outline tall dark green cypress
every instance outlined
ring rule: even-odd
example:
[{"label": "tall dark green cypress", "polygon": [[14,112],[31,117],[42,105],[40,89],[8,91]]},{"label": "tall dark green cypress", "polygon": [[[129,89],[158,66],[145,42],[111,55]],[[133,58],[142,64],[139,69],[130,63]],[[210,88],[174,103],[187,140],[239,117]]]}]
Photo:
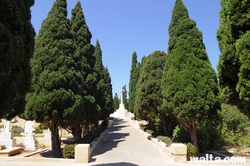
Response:
[{"label": "tall dark green cypress", "polygon": [[113,112],[117,110],[119,107],[119,102],[120,104],[119,99],[119,98],[117,93],[115,93],[113,100],[114,108]]},{"label": "tall dark green cypress", "polygon": [[218,87],[216,74],[208,58],[202,39],[202,34],[198,29],[195,22],[189,18],[188,12],[182,0],[176,0],[174,8],[172,12],[172,19],[169,28],[169,41],[168,54],[164,68],[162,83],[163,100],[165,109],[168,113],[173,115],[183,127],[189,133],[192,144],[199,150],[197,140],[197,134],[196,136],[197,127],[203,123],[210,120],[212,117],[217,115],[217,112],[220,108],[220,101],[218,95]]},{"label": "tall dark green cypress", "polygon": [[139,116],[148,121],[152,128],[156,128],[157,125],[162,127],[163,130],[165,135],[170,136],[170,132],[168,131],[167,126],[166,120],[167,120],[168,113],[162,109],[163,99],[162,94],[161,83],[163,72],[163,67],[165,64],[166,53],[160,51],[156,51],[151,54],[145,59],[140,71],[140,76],[138,80],[138,84],[140,85],[137,90],[137,93],[138,97],[136,101],[137,108],[138,110]]},{"label": "tall dark green cypress", "polygon": [[34,39],[35,33],[31,23],[31,12],[30,7],[32,7],[34,3],[34,0],[18,0],[8,1],[2,0],[0,7],[0,93],[0,118],[6,118],[10,119],[18,115],[24,111],[25,101],[25,97],[26,93],[30,90],[30,82],[31,78],[30,73],[30,65],[29,61],[33,54],[34,48]]},{"label": "tall dark green cypress", "polygon": [[249,60],[249,49],[250,25],[249,21],[250,13],[250,2],[246,0],[230,0],[232,1],[221,0],[220,22],[220,26],[217,32],[217,38],[221,52],[218,65],[218,72],[219,80],[221,91],[221,95],[224,102],[237,106],[241,111],[250,116],[250,112],[249,99],[250,95],[249,90],[250,90],[249,79],[250,81],[249,73],[249,69],[250,65]]},{"label": "tall dark green cypress", "polygon": [[86,120],[90,110],[93,108],[94,97],[91,91],[95,86],[92,82],[92,78],[94,74],[94,70],[93,68],[95,60],[95,57],[93,56],[94,50],[94,46],[90,44],[92,35],[86,23],[80,1],[78,1],[74,8],[72,10],[72,15],[70,20],[71,26],[71,33],[72,35],[75,48],[74,55],[74,60],[77,64],[76,69],[80,74],[81,79],[76,80],[78,83],[79,93],[81,94],[82,98],[81,103],[82,101],[82,106],[81,108],[77,114],[78,114],[77,118],[74,119],[74,123],[71,129],[75,140],[80,139],[82,134],[82,125],[85,120]]},{"label": "tall dark green cypress", "polygon": [[92,110],[91,117],[92,117],[91,119],[92,123],[97,123],[103,116],[104,111],[106,103],[105,102],[105,80],[104,78],[105,72],[102,60],[102,52],[100,44],[98,40],[96,42],[94,55],[95,59],[94,70],[96,74],[96,82],[94,83],[96,86],[96,87],[93,92],[94,93],[96,109],[95,107],[93,111]]},{"label": "tall dark green cypress", "polygon": [[129,91],[129,103],[128,101],[129,106],[128,108],[130,112],[134,112],[135,99],[136,91],[136,85],[138,80],[139,74],[138,68],[137,53],[135,52],[133,52],[132,57],[132,61],[130,73]]},{"label": "tall dark green cypress", "polygon": [[103,111],[104,113],[102,119],[104,119],[108,118],[111,113],[113,112],[114,108],[113,97],[112,86],[110,74],[107,67],[104,68],[104,73],[105,89],[105,106]]},{"label": "tall dark green cypress", "polygon": [[47,123],[52,134],[51,141],[53,155],[58,156],[62,156],[61,152],[59,134],[58,130],[59,126],[70,125],[78,115],[77,113],[82,109],[82,97],[79,82],[82,78],[81,74],[77,69],[77,63],[75,62],[74,45],[70,31],[71,30],[69,19],[67,19],[67,5],[66,0],[56,0],[53,5],[52,8],[47,17],[43,22],[35,42],[35,49],[34,56],[31,60],[32,82],[32,88],[31,92],[27,94],[26,99],[27,102],[25,112],[26,119],[33,119],[38,122]]}]

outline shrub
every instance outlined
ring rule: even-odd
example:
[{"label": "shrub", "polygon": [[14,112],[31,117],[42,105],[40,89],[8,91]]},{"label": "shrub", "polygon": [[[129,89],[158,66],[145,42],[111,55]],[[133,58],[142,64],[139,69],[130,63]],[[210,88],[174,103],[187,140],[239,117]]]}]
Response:
[{"label": "shrub", "polygon": [[186,143],[188,143],[190,141],[190,137],[188,132],[186,130],[185,131],[181,125],[177,125],[173,131],[173,133],[172,138],[173,142]]},{"label": "shrub", "polygon": [[63,157],[66,158],[74,158],[75,154],[75,148],[76,144],[66,144],[64,147],[63,153]]},{"label": "shrub", "polygon": [[163,142],[168,145],[171,145],[173,143],[171,139],[169,137],[165,136],[157,136],[157,138]]},{"label": "shrub", "polygon": [[35,129],[34,133],[37,134],[42,134],[43,132],[44,131],[40,128],[39,127],[35,128]]},{"label": "shrub", "polygon": [[221,141],[222,139],[224,143],[230,146],[245,146],[249,145],[249,142],[243,137],[249,137],[249,135],[250,135],[248,126],[250,125],[250,122],[247,116],[242,113],[234,106],[226,105],[227,104],[222,104],[222,112],[221,110],[222,123],[220,127],[221,129]]},{"label": "shrub", "polygon": [[79,144],[90,143],[96,138],[96,134],[92,133],[85,135],[84,137],[75,141],[75,143]]},{"label": "shrub", "polygon": [[189,162],[190,158],[191,157],[196,157],[197,155],[197,150],[195,146],[189,142],[186,144],[187,148],[187,159]]}]

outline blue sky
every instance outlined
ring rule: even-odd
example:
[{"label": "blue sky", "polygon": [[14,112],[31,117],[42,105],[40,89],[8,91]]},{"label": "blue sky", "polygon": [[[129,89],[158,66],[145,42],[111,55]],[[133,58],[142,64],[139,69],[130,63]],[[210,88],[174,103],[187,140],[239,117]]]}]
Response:
[{"label": "blue sky", "polygon": [[[127,92],[129,89],[129,83],[132,55],[135,50],[139,62],[143,56],[147,56],[157,50],[163,51],[167,52],[168,44],[168,29],[170,22],[175,1],[176,0],[146,0],[142,1],[138,0],[81,0],[82,7],[87,24],[92,34],[92,38],[91,43],[95,45],[97,38],[99,41],[101,46],[104,65],[108,68],[111,76],[113,88],[113,96],[116,92],[120,96],[119,89],[124,85],[126,85]],[[218,43],[216,39],[216,32],[219,26],[219,22],[220,0],[183,0],[189,12],[189,16],[197,23],[197,27],[203,32],[203,40],[210,60],[215,70],[218,62],[220,52],[218,47]],[[37,34],[38,34],[42,22],[47,16],[55,0],[35,0],[35,5],[31,8],[32,12],[32,23]],[[68,0],[68,17],[70,17],[71,11],[78,0]]]}]

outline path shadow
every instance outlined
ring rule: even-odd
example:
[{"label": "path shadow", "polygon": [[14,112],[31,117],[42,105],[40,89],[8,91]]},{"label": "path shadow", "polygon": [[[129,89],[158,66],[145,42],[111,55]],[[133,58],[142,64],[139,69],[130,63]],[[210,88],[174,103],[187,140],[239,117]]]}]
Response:
[{"label": "path shadow", "polygon": [[[62,156],[57,157],[53,155],[52,150],[47,150],[49,151],[41,152],[40,151],[40,155],[45,158],[62,158],[67,159]],[[63,148],[61,148],[62,153],[63,155]]]},{"label": "path shadow", "polygon": [[138,165],[130,163],[124,162],[120,162],[118,163],[108,163],[102,164],[92,165],[95,166],[138,166]]},{"label": "path shadow", "polygon": [[124,133],[118,132],[116,131],[120,131],[122,128],[129,127],[129,125],[124,125],[124,120],[122,119],[116,119],[113,127],[109,129],[108,133],[106,134],[101,142],[98,146],[93,152],[91,157],[92,157],[90,162],[92,162],[96,159],[92,158],[98,155],[106,153],[106,152],[111,150],[117,147],[119,143],[125,141],[126,137],[129,136],[129,133]]}]

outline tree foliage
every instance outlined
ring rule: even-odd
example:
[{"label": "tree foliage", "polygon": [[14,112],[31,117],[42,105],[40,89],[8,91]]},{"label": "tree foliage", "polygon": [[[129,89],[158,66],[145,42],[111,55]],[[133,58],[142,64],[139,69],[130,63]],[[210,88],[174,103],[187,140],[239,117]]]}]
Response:
[{"label": "tree foliage", "polygon": [[135,104],[138,111],[137,116],[138,116],[150,122],[151,127],[155,128],[155,126],[160,126],[163,128],[164,132],[165,135],[170,136],[170,133],[167,126],[171,125],[172,121],[169,119],[168,114],[163,108],[163,101],[161,85],[162,76],[165,63],[166,53],[160,51],[156,51],[154,52],[144,59],[143,65],[141,66],[140,75],[138,81],[137,97],[135,101]]},{"label": "tree foliage", "polygon": [[130,73],[129,91],[129,100],[128,105],[129,105],[128,107],[130,112],[134,112],[135,99],[136,91],[136,86],[138,79],[139,75],[138,66],[137,56],[136,52],[133,52],[132,57],[132,63]]},{"label": "tree foliage", "polygon": [[198,126],[212,118],[212,116],[217,115],[217,110],[220,109],[220,103],[218,95],[218,91],[216,74],[212,67],[207,55],[202,39],[202,34],[198,29],[195,22],[189,18],[188,12],[182,0],[176,0],[174,8],[172,12],[172,19],[169,28],[169,41],[168,54],[164,70],[162,85],[164,104],[165,109],[175,116],[184,129],[188,131],[190,135],[191,142],[198,148],[196,132]]},{"label": "tree foliage", "polygon": [[114,111],[118,109],[119,107],[119,98],[117,93],[115,93],[113,100],[114,107]]},{"label": "tree foliage", "polygon": [[94,94],[96,101],[96,108],[92,114],[92,121],[97,123],[99,121],[97,120],[103,119],[109,115],[113,110],[112,87],[110,75],[107,68],[104,67],[102,60],[102,52],[100,44],[98,40],[96,42],[94,55],[96,60],[95,62],[94,69],[97,75],[96,84],[96,91],[95,89]]},{"label": "tree foliage", "polygon": [[249,44],[250,32],[249,34],[250,26],[249,20],[250,14],[250,2],[246,0],[241,1],[239,0],[230,0],[232,1],[221,0],[220,22],[220,26],[217,32],[217,38],[221,52],[218,65],[218,70],[219,80],[221,91],[221,95],[224,101],[230,104],[235,105],[243,112],[249,116],[249,100],[250,96],[249,89],[250,91],[249,79],[250,81],[249,73],[249,69],[250,65],[249,60]]},{"label": "tree foliage", "polygon": [[55,156],[61,156],[60,142],[59,138],[58,127],[70,123],[74,119],[78,117],[78,113],[83,108],[82,102],[81,85],[78,85],[82,79],[82,75],[77,69],[77,65],[74,50],[74,45],[70,31],[70,23],[67,17],[67,5],[66,0],[56,0],[53,5],[47,17],[44,21],[36,39],[34,56],[31,60],[32,84],[31,92],[28,93],[26,97],[27,105],[26,103],[25,115],[27,119],[33,119],[38,122],[47,123],[52,133],[52,151]]},{"label": "tree foliage", "polygon": [[31,78],[29,61],[33,54],[34,48],[34,39],[35,33],[31,23],[30,24],[31,16],[31,12],[30,7],[32,7],[34,3],[34,0],[15,0],[11,1],[1,1],[0,10],[0,93],[1,91],[0,100],[0,118],[6,118],[10,119],[18,115],[24,111],[25,101],[25,97],[26,93],[30,90],[30,82]]},{"label": "tree foliage", "polygon": [[71,129],[75,139],[76,140],[81,138],[82,125],[83,123],[91,113],[95,99],[92,93],[93,89],[95,89],[95,85],[93,83],[95,80],[95,73],[93,68],[95,61],[95,57],[93,56],[94,50],[94,46],[90,44],[92,35],[86,23],[84,15],[82,9],[80,1],[78,1],[72,11],[70,22],[71,24],[71,32],[73,39],[75,49],[73,55],[74,60],[76,64],[76,69],[79,75],[79,79],[75,80],[77,83],[77,90],[81,96],[81,109],[78,110],[76,118],[70,120],[70,124],[74,126]]}]

